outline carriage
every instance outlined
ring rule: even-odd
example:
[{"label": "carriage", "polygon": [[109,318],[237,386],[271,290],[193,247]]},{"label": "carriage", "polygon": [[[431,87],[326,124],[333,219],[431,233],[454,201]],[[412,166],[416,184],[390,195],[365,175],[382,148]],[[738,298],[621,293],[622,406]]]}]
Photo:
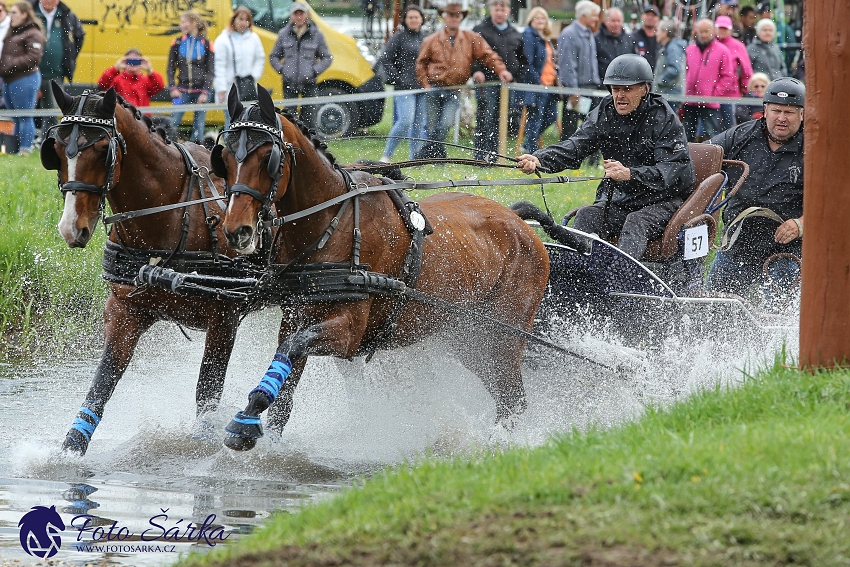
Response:
[{"label": "carriage", "polygon": [[[569,211],[559,227],[541,213],[521,204],[513,205],[514,210],[529,222],[542,230],[555,241],[545,243],[550,259],[549,288],[541,308],[540,321],[575,318],[575,305],[584,306],[583,313],[600,325],[600,318],[613,322],[620,335],[644,345],[648,339],[661,339],[673,333],[696,332],[705,335],[724,332],[739,323],[766,330],[787,328],[789,321],[785,314],[767,311],[746,298],[731,294],[707,293],[703,288],[703,280],[711,245],[715,240],[721,210],[726,201],[739,190],[749,173],[749,166],[743,161],[724,159],[722,147],[703,143],[689,143],[689,151],[694,163],[696,180],[693,192],[668,223],[662,238],[650,243],[643,258],[636,259],[616,248],[615,243],[571,228],[568,223],[580,209]],[[773,259],[768,259],[764,268],[766,274]],[[734,186],[729,182],[738,173]]]},{"label": "carriage", "polygon": [[[290,417],[294,393],[309,356],[369,357],[377,350],[409,345],[435,334],[452,333],[451,347],[461,363],[479,376],[495,401],[497,426],[509,429],[527,404],[520,370],[528,342],[613,371],[617,369],[542,336],[535,324],[551,315],[569,319],[586,306],[601,306],[609,312],[646,311],[649,302],[665,313],[713,304],[740,309],[741,299],[695,297],[689,292],[701,275],[702,258],[687,251],[699,236],[704,250],[714,238],[728,178],[722,166],[745,170],[729,193],[734,194],[746,176],[747,164],[724,159],[718,146],[692,145],[698,187],[673,218],[665,234],[638,263],[601,239],[555,224],[549,215],[531,216],[558,242],[545,245],[521,217],[491,200],[463,193],[441,193],[416,204],[399,189],[416,186],[340,165],[307,128],[276,108],[264,88],[257,103],[244,108],[232,89],[228,106],[234,121],[212,153],[168,142],[137,109],[116,98],[114,91],[70,97],[54,84],[54,92],[66,117],[42,147],[42,164],[56,170],[66,204],[59,230],[71,247],[85,246],[99,219],[114,222],[104,259],[104,272],[112,290],[105,309],[106,344],[98,371],[62,448],[84,454],[106,405],[132,357],[139,337],[157,320],[164,319],[209,331],[197,389],[198,420],[217,407],[239,319],[252,310],[275,304],[283,310],[278,349],[266,373],[248,396],[248,404],[226,427],[225,445],[236,450],[250,450],[264,433],[260,415],[267,410],[266,427],[280,433]],[[115,215],[104,219],[104,202],[108,201]],[[209,204],[227,199],[219,214]]]}]

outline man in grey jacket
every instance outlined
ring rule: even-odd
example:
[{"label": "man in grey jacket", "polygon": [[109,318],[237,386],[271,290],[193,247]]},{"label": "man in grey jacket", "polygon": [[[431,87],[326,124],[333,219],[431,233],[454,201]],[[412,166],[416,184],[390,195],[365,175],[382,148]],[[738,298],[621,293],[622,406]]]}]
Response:
[{"label": "man in grey jacket", "polygon": [[[282,75],[284,98],[309,98],[318,96],[316,78],[331,65],[333,59],[324,37],[316,25],[309,20],[309,8],[304,2],[294,2],[290,9],[290,22],[280,31],[276,42],[269,56],[270,63],[277,72]],[[313,105],[302,105],[299,116],[300,120],[308,126],[313,128]]]},{"label": "man in grey jacket", "polygon": [[[563,30],[558,39],[558,53],[559,75],[562,86],[566,87],[586,89],[598,89],[602,85],[599,73],[596,44],[593,29],[598,25],[601,8],[590,0],[580,0],[575,7],[576,20]],[[578,125],[579,114],[577,110],[580,98],[578,94],[570,96],[564,107],[562,125],[562,139],[568,139],[575,131]]]}]

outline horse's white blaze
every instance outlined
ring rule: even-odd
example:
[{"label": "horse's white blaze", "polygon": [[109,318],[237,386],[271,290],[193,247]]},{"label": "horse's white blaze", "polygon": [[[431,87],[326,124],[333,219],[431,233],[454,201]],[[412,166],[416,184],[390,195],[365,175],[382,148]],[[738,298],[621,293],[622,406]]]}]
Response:
[{"label": "horse's white blaze", "polygon": [[[76,195],[70,192],[64,194],[64,203],[63,214],[60,220],[58,227],[61,236],[69,243],[76,239],[75,228],[78,219],[75,208]],[[75,180],[76,167],[78,157],[67,158],[67,169],[68,181]]]},{"label": "horse's white blaze", "polygon": [[71,192],[66,192],[64,198],[64,207],[62,216],[58,225],[58,229],[61,235],[66,241],[70,243],[76,240],[75,227],[77,220],[77,214],[75,208],[76,195]]},{"label": "horse's white blaze", "polygon": [[[249,246],[241,250],[237,250],[239,253],[247,255],[253,253],[256,247],[255,243],[259,233],[255,226],[254,229],[251,240]],[[232,207],[235,200],[231,197],[228,202],[226,214],[232,214]],[[237,169],[235,178],[238,182],[240,175],[243,162],[237,162]]]}]

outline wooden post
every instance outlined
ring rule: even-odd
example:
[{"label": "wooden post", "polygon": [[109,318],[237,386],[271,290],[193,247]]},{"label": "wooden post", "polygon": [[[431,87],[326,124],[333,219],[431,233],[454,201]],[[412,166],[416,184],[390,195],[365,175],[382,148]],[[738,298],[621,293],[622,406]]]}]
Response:
[{"label": "wooden post", "polygon": [[500,87],[499,130],[499,135],[498,154],[506,155],[507,147],[508,121],[510,93],[507,83],[502,83]]},{"label": "wooden post", "polygon": [[850,113],[846,113],[846,96],[850,89],[850,48],[846,35],[850,19],[850,3],[831,0],[806,0],[803,41],[806,63],[807,93],[804,115],[805,147],[804,184],[804,226],[801,309],[800,322],[800,365],[807,369],[845,365],[850,361],[850,235],[847,228],[850,215],[850,177],[845,172],[850,146]]}]

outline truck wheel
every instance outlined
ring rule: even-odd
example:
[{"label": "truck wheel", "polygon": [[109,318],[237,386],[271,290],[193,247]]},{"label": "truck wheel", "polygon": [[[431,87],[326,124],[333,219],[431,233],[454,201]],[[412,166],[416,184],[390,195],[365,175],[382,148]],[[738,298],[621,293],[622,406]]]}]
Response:
[{"label": "truck wheel", "polygon": [[[314,128],[320,136],[326,138],[346,136],[352,133],[359,123],[357,103],[352,102],[329,102],[319,107],[315,112]],[[350,94],[342,88],[334,86],[319,87],[318,96],[328,96]]]}]

